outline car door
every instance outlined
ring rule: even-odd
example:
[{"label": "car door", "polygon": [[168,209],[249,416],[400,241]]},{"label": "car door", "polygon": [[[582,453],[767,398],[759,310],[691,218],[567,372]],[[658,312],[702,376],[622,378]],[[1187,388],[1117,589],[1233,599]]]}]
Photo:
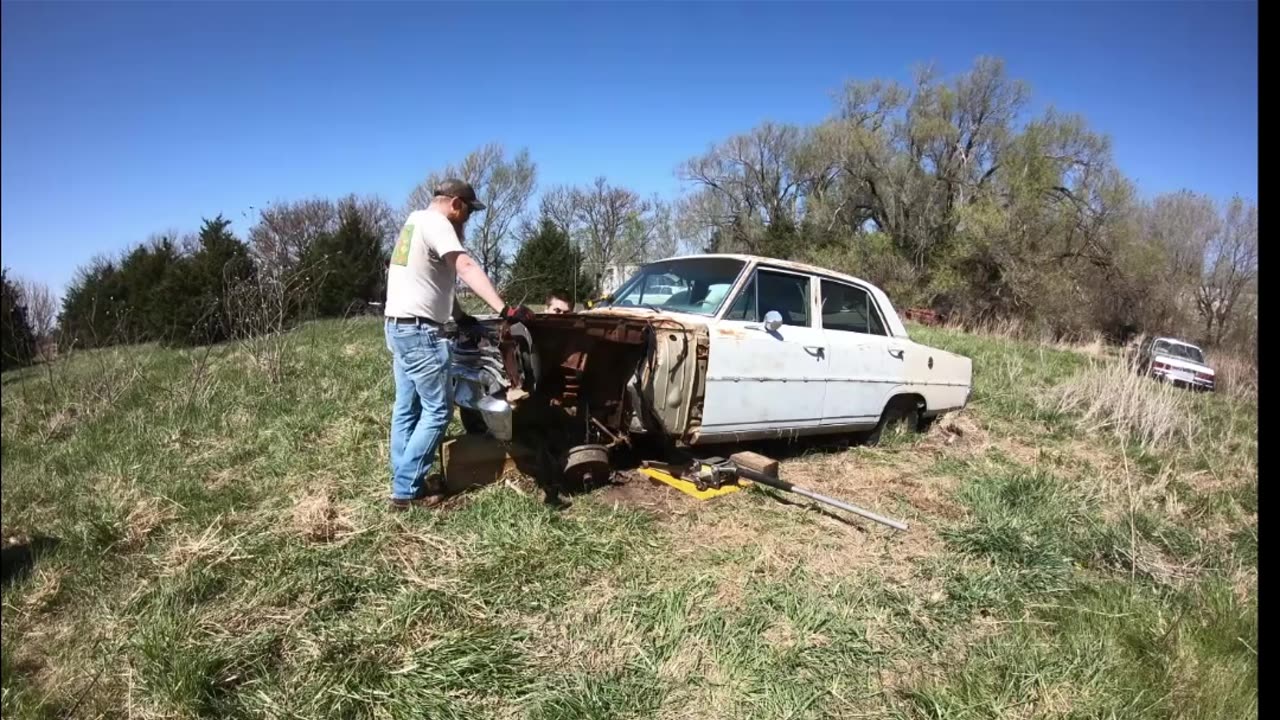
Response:
[{"label": "car door", "polygon": [[873,426],[879,419],[892,391],[904,382],[906,366],[906,343],[888,333],[883,317],[870,292],[857,285],[824,278],[820,280],[819,318],[829,356],[829,372],[824,400],[823,426]]},{"label": "car door", "polygon": [[[815,279],[806,274],[759,266],[726,309],[723,317],[710,326],[710,348],[702,430],[704,435],[728,434],[762,436],[815,427],[821,423],[827,366],[826,348],[821,329],[815,326]],[[780,314],[782,324],[771,331],[764,322],[770,311]]]}]

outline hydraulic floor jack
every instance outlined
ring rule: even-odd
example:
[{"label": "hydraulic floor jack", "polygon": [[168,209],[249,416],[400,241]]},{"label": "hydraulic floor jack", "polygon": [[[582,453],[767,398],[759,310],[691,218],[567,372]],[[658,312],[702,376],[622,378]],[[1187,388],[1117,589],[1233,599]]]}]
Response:
[{"label": "hydraulic floor jack", "polygon": [[767,473],[759,471],[719,457],[693,459],[685,464],[644,461],[641,471],[651,477],[702,500],[740,490],[742,481],[756,482],[782,491],[794,493],[890,527],[904,531],[908,529],[907,524],[798,486]]}]

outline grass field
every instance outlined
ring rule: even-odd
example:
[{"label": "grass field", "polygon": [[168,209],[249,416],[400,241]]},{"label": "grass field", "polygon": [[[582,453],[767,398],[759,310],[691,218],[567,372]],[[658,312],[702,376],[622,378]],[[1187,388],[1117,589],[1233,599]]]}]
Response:
[{"label": "grass field", "polygon": [[896,438],[883,447],[764,449],[784,456],[783,477],[912,523],[907,534],[839,517],[756,488],[702,504],[638,482],[577,497],[569,509],[555,510],[529,482],[514,480],[464,495],[437,511],[388,515],[386,441],[392,387],[379,324],[369,319],[307,324],[280,346],[181,351],[142,347],[80,354],[65,362],[3,375],[3,535],[47,538],[26,575],[7,581],[3,594],[3,712],[5,717],[536,718],[1238,718],[1257,716],[1257,400],[1230,395],[1194,396],[1150,384],[1085,353],[947,330],[912,328],[916,339],[974,357],[976,388],[970,409],[917,438]]}]

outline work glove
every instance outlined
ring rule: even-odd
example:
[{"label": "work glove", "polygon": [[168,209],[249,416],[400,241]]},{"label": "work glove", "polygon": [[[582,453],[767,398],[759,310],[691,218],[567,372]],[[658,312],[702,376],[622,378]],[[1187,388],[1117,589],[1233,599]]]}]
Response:
[{"label": "work glove", "polygon": [[528,308],[522,305],[514,307],[508,305],[503,308],[500,314],[503,320],[509,323],[526,323],[534,318],[534,313]]},{"label": "work glove", "polygon": [[457,326],[460,330],[466,331],[474,329],[479,326],[479,320],[473,316],[464,312],[459,311],[454,319]]}]

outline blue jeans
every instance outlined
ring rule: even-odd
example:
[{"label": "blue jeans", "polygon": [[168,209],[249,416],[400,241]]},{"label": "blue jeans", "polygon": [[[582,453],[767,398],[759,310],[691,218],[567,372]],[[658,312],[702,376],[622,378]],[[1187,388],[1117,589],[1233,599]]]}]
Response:
[{"label": "blue jeans", "polygon": [[448,341],[441,338],[437,329],[427,325],[405,325],[387,322],[385,328],[387,346],[392,355],[395,384],[395,399],[392,416],[390,440],[390,457],[393,499],[412,499],[424,495],[424,477],[445,435],[452,413],[452,400],[449,380],[450,352]]}]

